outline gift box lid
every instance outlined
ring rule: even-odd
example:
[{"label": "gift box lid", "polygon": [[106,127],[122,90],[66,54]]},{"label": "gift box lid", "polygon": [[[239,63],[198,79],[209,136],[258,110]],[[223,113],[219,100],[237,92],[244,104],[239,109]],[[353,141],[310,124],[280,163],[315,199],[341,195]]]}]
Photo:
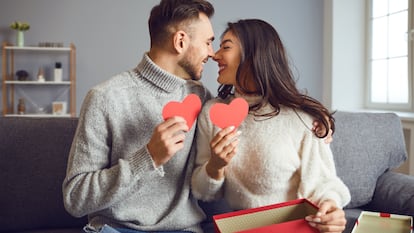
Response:
[{"label": "gift box lid", "polygon": [[313,203],[305,199],[298,199],[296,200],[270,205],[261,207],[236,211],[212,216],[216,227],[216,232],[221,233],[231,233],[235,232],[242,233],[264,232],[268,233],[277,232],[316,233],[320,231],[310,226],[304,218],[309,215],[316,213],[318,209]]},{"label": "gift box lid", "polygon": [[412,233],[413,229],[413,220],[411,216],[393,214],[376,212],[368,211],[362,211],[354,226],[354,227],[351,233],[367,233],[374,232],[401,233]]}]

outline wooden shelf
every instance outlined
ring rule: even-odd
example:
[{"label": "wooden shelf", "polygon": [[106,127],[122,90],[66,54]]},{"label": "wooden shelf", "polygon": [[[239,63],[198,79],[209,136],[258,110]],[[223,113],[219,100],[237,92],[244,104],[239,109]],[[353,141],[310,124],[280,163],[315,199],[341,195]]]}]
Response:
[{"label": "wooden shelf", "polygon": [[[30,46],[18,47],[4,42],[2,45],[2,82],[3,116],[24,117],[76,117],[76,48],[73,43],[68,47],[44,47]],[[68,54],[68,80],[54,82],[56,81],[46,81],[42,82],[36,81],[19,81],[14,79],[15,69],[15,57],[19,56],[23,56],[34,53],[38,56],[61,56],[61,54],[53,54],[56,52],[63,52]],[[33,89],[42,86],[46,86],[49,88],[61,86],[67,87],[69,90],[69,96],[63,101],[68,101],[68,114],[61,115],[47,114],[16,114],[17,100],[15,94],[15,88],[23,92],[29,89],[45,91],[44,89]],[[59,98],[50,100],[51,104]],[[35,101],[31,101],[33,106],[37,104]],[[37,60],[32,60],[35,65]]]},{"label": "wooden shelf", "polygon": [[44,114],[30,113],[28,114],[7,114],[3,116],[8,117],[33,117],[46,118],[50,117],[51,118],[58,118],[71,117],[71,114],[63,114],[59,115],[51,114]]},{"label": "wooden shelf", "polygon": [[5,84],[23,85],[69,85],[72,83],[69,81],[46,81],[42,82],[36,81],[5,81]]},{"label": "wooden shelf", "polygon": [[18,50],[25,51],[61,51],[67,51],[67,52],[71,51],[71,48],[69,47],[41,47],[27,46],[23,47],[13,46],[7,46],[7,45],[3,48],[6,50],[11,50],[20,51]]}]

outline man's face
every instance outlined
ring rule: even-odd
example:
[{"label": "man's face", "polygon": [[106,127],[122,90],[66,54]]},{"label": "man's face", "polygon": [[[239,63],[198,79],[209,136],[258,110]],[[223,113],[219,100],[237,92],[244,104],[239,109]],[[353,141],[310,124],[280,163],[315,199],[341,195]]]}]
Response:
[{"label": "man's face", "polygon": [[214,52],[212,46],[212,42],[214,39],[214,34],[211,23],[208,17],[204,14],[200,14],[200,20],[193,24],[194,29],[190,43],[190,44],[182,59],[179,61],[178,65],[194,80],[200,80],[201,78],[204,65],[208,60],[208,58],[214,56]]}]

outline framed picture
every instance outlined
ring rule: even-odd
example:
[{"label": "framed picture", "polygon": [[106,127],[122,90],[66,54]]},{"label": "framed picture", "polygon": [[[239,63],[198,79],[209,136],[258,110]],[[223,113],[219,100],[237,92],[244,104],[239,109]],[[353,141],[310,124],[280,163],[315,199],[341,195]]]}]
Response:
[{"label": "framed picture", "polygon": [[52,102],[52,111],[53,115],[63,115],[67,113],[67,103],[62,101],[56,101]]}]

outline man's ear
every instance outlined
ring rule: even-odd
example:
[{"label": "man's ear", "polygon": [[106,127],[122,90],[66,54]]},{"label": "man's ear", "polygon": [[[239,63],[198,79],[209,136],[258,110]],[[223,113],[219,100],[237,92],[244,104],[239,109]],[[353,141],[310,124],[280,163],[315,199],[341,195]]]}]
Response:
[{"label": "man's ear", "polygon": [[174,35],[173,41],[174,45],[174,50],[175,48],[176,52],[180,54],[184,52],[186,49],[188,42],[188,36],[184,31],[180,30],[181,31],[177,31]]}]

